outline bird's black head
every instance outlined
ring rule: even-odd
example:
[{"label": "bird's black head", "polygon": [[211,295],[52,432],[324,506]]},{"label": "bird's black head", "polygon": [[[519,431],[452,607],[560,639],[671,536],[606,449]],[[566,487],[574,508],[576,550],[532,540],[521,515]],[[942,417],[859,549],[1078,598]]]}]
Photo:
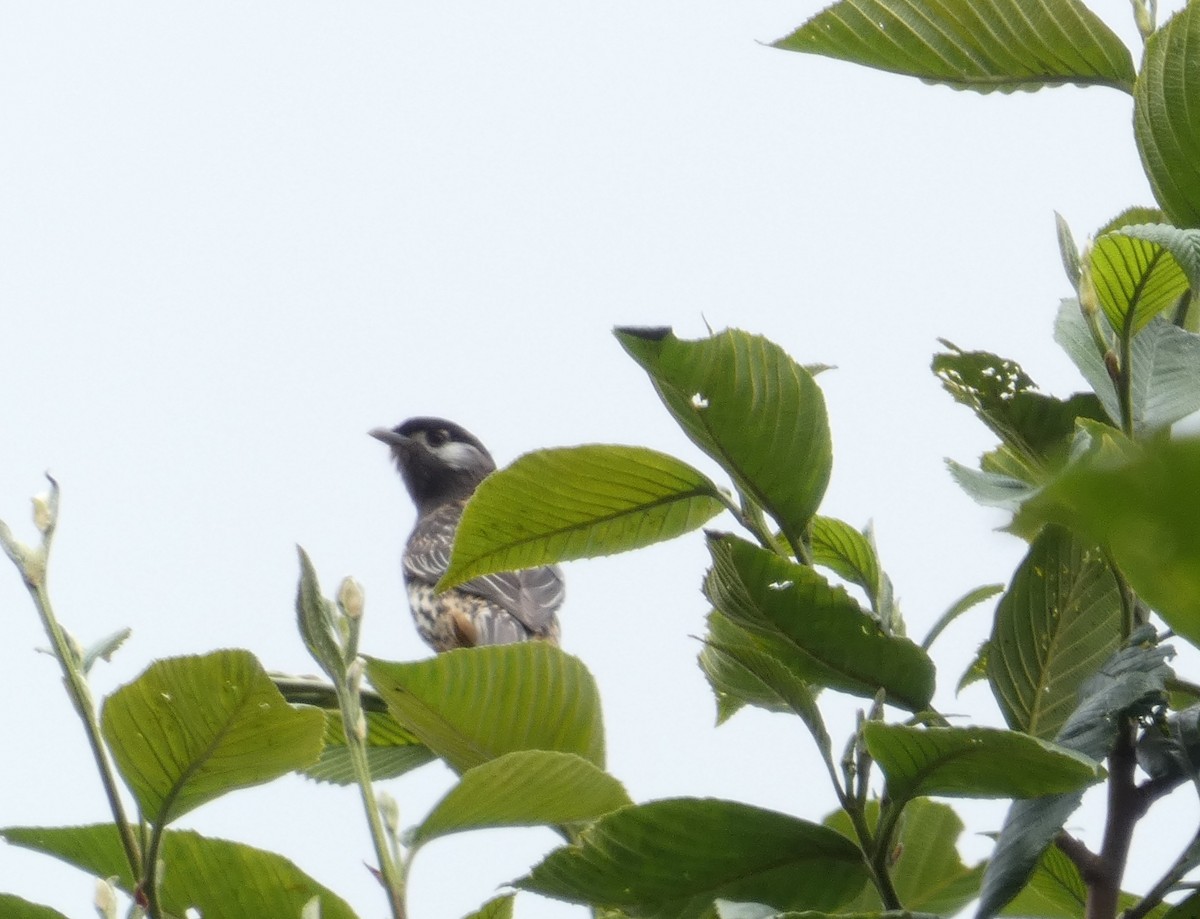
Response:
[{"label": "bird's black head", "polygon": [[370,435],[389,445],[394,459],[412,499],[421,514],[444,503],[468,497],[483,479],[496,468],[493,459],[481,442],[459,425],[444,419],[429,417],[420,417],[407,420],[391,429],[379,428],[371,430]]}]

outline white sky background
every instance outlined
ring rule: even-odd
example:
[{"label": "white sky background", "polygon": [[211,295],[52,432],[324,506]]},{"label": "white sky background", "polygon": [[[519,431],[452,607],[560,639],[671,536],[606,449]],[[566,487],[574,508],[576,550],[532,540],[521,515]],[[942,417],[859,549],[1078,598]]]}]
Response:
[{"label": "white sky background", "polygon": [[[366,652],[399,660],[425,656],[403,600],[397,558],[414,514],[383,449],[365,431],[416,414],[444,414],[476,432],[502,464],[535,447],[586,442],[645,443],[718,473],[685,439],[609,332],[617,324],[672,325],[685,338],[732,325],[770,336],[801,361],[838,365],[822,378],[834,431],[835,469],[823,512],[877,528],[880,549],[917,638],[950,601],[977,584],[1007,579],[1023,548],[949,481],[942,457],[971,461],[994,440],[928,373],[937,336],[1018,359],[1045,389],[1063,395],[1083,385],[1049,335],[1057,300],[1069,293],[1054,240],[1053,209],[1063,212],[1081,238],[1128,205],[1153,203],[1133,147],[1128,96],[1103,88],[982,97],[763,46],[819,10],[817,3],[514,2],[418,4],[5,4],[0,16],[0,515],[31,539],[27,500],[51,469],[64,488],[50,583],[60,619],[85,642],[129,624],[135,635],[114,661],[94,671],[99,693],[134,678],[153,658],[245,646],[273,669],[314,672],[294,628],[295,542],[309,549],[328,593],[350,572],[367,588]],[[639,801],[675,795],[726,796],[820,820],[834,800],[799,721],[750,711],[716,730],[712,697],[695,661],[706,606],[698,588],[707,557],[699,534],[635,554],[569,565],[563,644],[595,673],[605,706],[610,769]],[[109,818],[77,724],[17,573],[0,564],[0,684],[5,688],[0,825],[61,825]],[[284,853],[370,918],[386,912],[362,862],[373,857],[355,793],[290,778],[201,807],[180,824]],[[414,863],[410,901],[414,919],[457,919],[532,865],[557,837],[540,829],[455,836],[432,844]],[[79,916],[91,915],[92,880],[45,857],[0,845],[0,888]],[[943,710],[999,722],[986,688],[951,693],[987,626],[980,610],[935,647]],[[1195,827],[1195,804],[1182,792],[1142,827],[1127,887],[1146,887]],[[388,784],[410,825],[451,785],[449,771],[436,764]],[[519,917],[584,916],[584,911],[521,894]],[[1102,0],[1095,9],[1133,43],[1128,0]],[[972,832],[997,828],[1003,807],[970,806]],[[855,705],[833,705],[829,724],[840,745]],[[1071,822],[1094,843],[1101,827],[1095,806]],[[973,862],[989,844],[967,835],[963,847]]]}]

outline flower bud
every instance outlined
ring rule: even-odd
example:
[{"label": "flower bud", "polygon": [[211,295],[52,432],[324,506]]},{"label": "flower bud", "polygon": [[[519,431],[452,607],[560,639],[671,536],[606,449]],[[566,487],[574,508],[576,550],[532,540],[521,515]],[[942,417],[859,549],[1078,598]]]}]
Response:
[{"label": "flower bud", "polygon": [[358,582],[351,577],[345,577],[340,584],[337,596],[337,602],[343,613],[350,619],[357,620],[362,617],[364,606],[364,593]]},{"label": "flower bud", "polygon": [[103,919],[117,919],[118,913],[118,904],[115,890],[111,879],[97,879],[95,887],[94,904],[97,914]]},{"label": "flower bud", "polygon": [[38,530],[44,537],[53,526],[53,513],[51,507],[51,496],[47,493],[42,493],[32,497],[33,513],[33,520]]},{"label": "flower bud", "polygon": [[379,812],[389,835],[395,837],[399,831],[400,815],[398,803],[395,798],[386,791],[380,790],[377,794],[377,800]]}]

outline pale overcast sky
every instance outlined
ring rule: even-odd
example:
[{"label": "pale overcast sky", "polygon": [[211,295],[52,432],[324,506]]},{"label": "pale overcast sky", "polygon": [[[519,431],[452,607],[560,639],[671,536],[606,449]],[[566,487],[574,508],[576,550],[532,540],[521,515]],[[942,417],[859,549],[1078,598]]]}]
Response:
[{"label": "pale overcast sky", "polygon": [[[912,633],[920,637],[947,604],[974,585],[1007,579],[1023,548],[952,485],[942,458],[972,461],[993,439],[928,373],[937,336],[1018,359],[1045,389],[1064,395],[1083,383],[1049,336],[1058,299],[1070,293],[1055,244],[1053,210],[1062,212],[1081,239],[1128,205],[1153,203],[1132,143],[1130,98],[1106,88],[981,97],[764,46],[819,10],[813,2],[458,2],[436,3],[6,4],[0,11],[0,344],[0,515],[29,537],[28,503],[49,468],[63,484],[63,509],[50,580],[60,619],[86,642],[128,624],[134,637],[94,678],[101,693],[133,678],[155,657],[245,646],[273,669],[314,672],[292,624],[297,542],[307,547],[328,590],[353,573],[367,589],[366,652],[399,660],[425,656],[404,604],[397,559],[413,513],[383,449],[366,431],[417,414],[446,415],[475,432],[502,463],[539,446],[594,442],[648,444],[718,473],[674,427],[645,378],[609,335],[614,324],[671,325],[685,338],[730,325],[771,336],[802,362],[837,365],[821,378],[831,414],[836,465],[823,511],[860,526],[872,519]],[[604,700],[610,769],[639,801],[675,795],[726,796],[819,820],[835,803],[804,730],[795,719],[747,711],[717,730],[711,694],[695,662],[706,607],[698,589],[707,556],[699,534],[637,554],[569,565],[562,643],[592,669]],[[109,818],[83,740],[19,577],[0,564],[0,671],[6,691],[0,825],[63,825]],[[354,793],[292,778],[199,808],[181,825],[282,852],[369,917],[384,915],[384,900],[362,865],[374,857]],[[533,864],[557,839],[538,829],[453,836],[422,851],[411,873],[413,919],[459,919]],[[91,915],[92,880],[42,856],[0,845],[0,888],[78,916]],[[941,639],[939,708],[996,724],[1000,718],[984,686],[952,694],[988,623],[982,610]],[[1195,824],[1196,803],[1183,794],[1143,832],[1127,886],[1142,888]],[[388,784],[410,825],[451,785],[450,772],[435,764]],[[1127,0],[1104,0],[1093,7],[1130,42],[1135,40]],[[585,911],[521,894],[519,917],[583,916]],[[996,829],[1003,807],[970,807],[970,832]],[[840,745],[855,704],[831,704],[830,726]],[[1071,822],[1095,841],[1099,811],[1093,806]],[[962,845],[973,862],[989,845],[972,835]]]}]

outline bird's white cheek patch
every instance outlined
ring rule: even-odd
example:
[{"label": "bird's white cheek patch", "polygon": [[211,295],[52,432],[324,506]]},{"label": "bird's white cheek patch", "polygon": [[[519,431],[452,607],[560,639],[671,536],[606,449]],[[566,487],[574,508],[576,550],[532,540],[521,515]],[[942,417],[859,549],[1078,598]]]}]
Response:
[{"label": "bird's white cheek patch", "polygon": [[437,451],[439,458],[447,465],[456,469],[467,468],[477,464],[479,453],[475,448],[467,444],[452,442],[444,445]]}]

